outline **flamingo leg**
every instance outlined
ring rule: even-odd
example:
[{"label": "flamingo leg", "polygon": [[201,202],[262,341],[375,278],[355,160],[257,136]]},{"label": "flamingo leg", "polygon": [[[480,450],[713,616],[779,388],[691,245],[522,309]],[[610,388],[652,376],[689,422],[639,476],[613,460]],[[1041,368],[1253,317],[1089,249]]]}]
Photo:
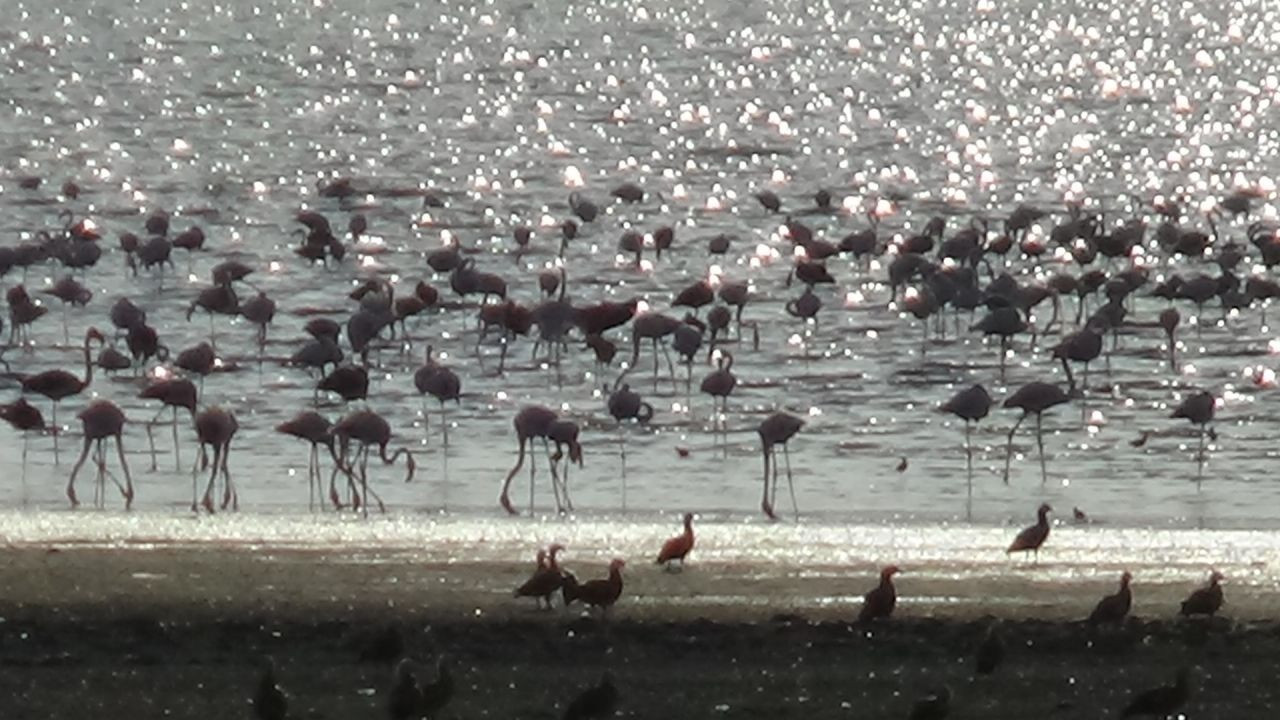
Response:
[{"label": "flamingo leg", "polygon": [[448,425],[445,406],[443,401],[440,402],[441,410],[441,418],[440,422],[442,427],[443,443],[444,447],[448,448]]},{"label": "flamingo leg", "polygon": [[223,447],[221,457],[220,468],[224,482],[224,495],[222,505],[222,509],[226,509],[230,503],[233,510],[238,510],[238,499],[230,473],[229,474],[228,462],[230,447],[229,440]]},{"label": "flamingo leg", "polygon": [[792,474],[789,461],[789,451],[787,443],[783,443],[784,458],[789,489],[789,492],[793,506],[796,521],[798,522],[799,518],[798,506],[794,486]]},{"label": "flamingo leg", "polygon": [[1036,429],[1037,443],[1042,474],[1042,485],[1047,482],[1047,473],[1043,442],[1042,425],[1042,413],[1036,413]]},{"label": "flamingo leg", "polygon": [[1206,426],[1202,424],[1200,429],[1199,438],[1199,445],[1197,455],[1197,487],[1199,492],[1203,474],[1202,475],[1204,460],[1205,430]]},{"label": "flamingo leg", "polygon": [[1009,481],[1009,475],[1012,451],[1013,438],[1018,428],[1027,415],[1024,412],[1009,432],[1006,450],[1006,460],[1003,479],[1006,486]]},{"label": "flamingo leg", "polygon": [[[175,470],[181,470],[180,451],[178,433],[177,406],[172,406],[172,422],[171,426],[174,446],[175,460]],[[153,455],[153,466],[154,464],[154,453]]]},{"label": "flamingo leg", "polygon": [[776,520],[769,494],[770,447],[766,445],[762,448],[763,470],[763,490],[761,508],[764,513],[771,519]]},{"label": "flamingo leg", "polygon": [[518,513],[512,505],[509,498],[509,489],[514,477],[520,470],[524,462],[526,445],[529,439],[522,433],[519,438],[518,457],[517,462],[506,477],[500,497],[500,504],[510,515],[517,515]]},{"label": "flamingo leg", "polygon": [[123,447],[121,435],[117,434],[115,437],[119,458],[126,482],[125,487],[121,489],[122,495],[125,500],[125,509],[130,511],[134,495],[134,490]]},{"label": "flamingo leg", "polygon": [[52,424],[51,429],[54,441],[55,459],[55,465],[60,464],[59,455],[59,448],[58,437],[60,433],[60,428],[58,424],[57,417],[58,402],[56,400],[52,402],[52,409],[51,413],[52,419]]},{"label": "flamingo leg", "polygon": [[66,494],[73,508],[78,507],[79,503],[76,494],[74,485],[76,477],[83,464],[88,456],[92,439],[85,437],[83,449],[78,460],[74,466],[66,489]]},{"label": "flamingo leg", "polygon": [[215,511],[214,504],[212,498],[213,491],[215,487],[217,475],[220,466],[222,454],[222,446],[219,444],[213,444],[213,458],[211,463],[207,461],[207,453],[201,457],[206,462],[202,463],[202,468],[207,465],[211,466],[209,479],[201,502],[204,508],[212,515]]},{"label": "flamingo leg", "polygon": [[312,444],[309,451],[308,468],[309,502],[309,511],[314,512],[315,508],[316,488],[318,481],[318,445]]},{"label": "flamingo leg", "polygon": [[620,423],[619,428],[620,433],[621,459],[622,470],[621,475],[622,501],[622,511],[625,513],[627,509],[627,487],[626,464],[626,430]]}]

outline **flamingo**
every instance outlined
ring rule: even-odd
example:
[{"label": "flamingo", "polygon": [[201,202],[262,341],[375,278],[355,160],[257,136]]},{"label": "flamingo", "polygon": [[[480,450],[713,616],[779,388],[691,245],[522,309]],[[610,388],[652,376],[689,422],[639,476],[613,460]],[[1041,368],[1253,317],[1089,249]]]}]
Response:
[{"label": "flamingo", "polygon": [[[106,476],[110,475],[124,498],[126,510],[130,509],[134,496],[134,492],[122,443],[122,434],[126,418],[118,406],[107,400],[95,400],[76,416],[82,422],[84,441],[83,450],[72,470],[66,492],[73,508],[78,507],[79,503],[75,490],[75,478],[89,454],[91,445],[95,446],[95,459],[98,469],[95,499],[100,508],[104,500],[103,490]],[[115,438],[121,466],[125,476],[126,484],[122,486],[112,473],[106,470],[105,441],[110,438]]]},{"label": "flamingo", "polygon": [[460,379],[453,370],[436,362],[433,358],[433,347],[429,345],[426,350],[424,365],[417,369],[414,375],[414,385],[423,400],[424,433],[427,428],[429,415],[425,405],[426,395],[431,395],[439,402],[441,411],[441,422],[444,446],[448,445],[448,427],[445,415],[445,402],[451,400],[460,406]]},{"label": "flamingo", "polygon": [[[194,423],[200,447],[199,471],[211,466],[209,481],[202,499],[198,502],[210,513],[214,512],[212,495],[216,480],[220,471],[224,482],[224,493],[221,507],[224,511],[230,505],[233,510],[238,510],[238,498],[228,467],[228,457],[232,440],[239,428],[238,423],[232,413],[222,408],[212,407],[198,413],[195,417]],[[193,466],[193,499],[191,508],[194,513],[198,510],[197,497],[197,471]],[[210,446],[213,450],[213,457],[210,463],[207,451]]]},{"label": "flamingo", "polygon": [[[805,421],[784,412],[776,412],[764,420],[758,427],[758,433],[761,439],[764,465],[764,488],[761,510],[772,520],[778,520],[773,508],[773,500],[776,495],[778,473],[776,459],[776,446],[782,445],[787,469],[787,475],[794,511],[798,520],[799,515],[789,461],[788,441],[803,427]],[[770,492],[770,471],[771,459],[773,472],[773,493]]]},{"label": "flamingo", "polygon": [[641,424],[646,424],[653,418],[654,408],[650,403],[643,401],[639,394],[631,390],[629,384],[623,383],[620,388],[615,389],[610,395],[607,402],[607,408],[611,416],[617,421],[620,434],[620,447],[621,473],[623,484],[623,508],[626,509],[626,432],[623,422],[627,420],[634,420]]},{"label": "flamingo", "polygon": [[971,435],[973,423],[980,421],[988,415],[992,403],[992,399],[984,387],[978,383],[958,392],[954,396],[941,406],[941,411],[955,415],[965,421],[965,442],[968,494],[972,497],[972,482],[973,476]]},{"label": "flamingo", "polygon": [[25,497],[28,438],[30,431],[43,432],[46,428],[43,417],[38,408],[32,405],[23,398],[12,403],[0,405],[0,418],[22,433],[23,437],[22,468],[22,480],[24,491],[24,503]]},{"label": "flamingo", "polygon": [[97,341],[105,345],[105,338],[97,329],[91,327],[86,332],[83,347],[85,362],[85,374],[83,380],[62,369],[55,369],[23,377],[21,383],[23,391],[37,393],[51,400],[55,455],[55,464],[58,458],[58,434],[57,411],[58,405],[61,400],[77,395],[84,391],[92,382],[93,363],[90,348],[91,341]]},{"label": "flamingo", "polygon": [[[547,440],[549,431],[558,418],[557,414],[544,406],[533,405],[522,408],[517,414],[513,421],[518,441],[518,460],[506,477],[499,497],[500,505],[511,515],[519,514],[510,501],[509,492],[512,481],[523,465],[527,446],[536,438],[541,438],[549,451]],[[534,497],[535,463],[531,462],[530,483],[530,514],[534,508]]]},{"label": "flamingo", "polygon": [[1047,475],[1043,445],[1042,414],[1054,406],[1068,402],[1071,397],[1055,384],[1034,381],[1022,386],[1004,401],[1003,407],[1021,409],[1022,413],[1018,420],[1008,433],[1008,439],[1004,477],[1004,482],[1008,484],[1009,471],[1012,454],[1012,441],[1017,429],[1029,414],[1034,414],[1036,419],[1036,435],[1042,473],[1042,483],[1046,481]]},{"label": "flamingo", "polygon": [[[314,510],[321,486],[319,448],[322,444],[333,454],[333,446],[332,425],[328,419],[313,411],[299,412],[295,417],[276,426],[275,431],[307,441],[310,446],[308,469],[309,493],[309,509]],[[336,477],[337,467],[330,477],[330,496],[335,505],[340,508],[340,504],[334,481]]]},{"label": "flamingo", "polygon": [[1199,425],[1199,446],[1197,454],[1197,488],[1203,477],[1204,447],[1208,424],[1214,419],[1216,400],[1212,394],[1206,391],[1199,391],[1186,397],[1171,414],[1171,418],[1185,418],[1195,425]]},{"label": "flamingo", "polygon": [[139,398],[161,400],[162,406],[155,416],[146,425],[152,456],[152,471],[156,471],[156,452],[152,427],[167,408],[172,410],[172,428],[175,457],[175,468],[180,469],[181,465],[179,451],[177,420],[177,410],[182,407],[189,412],[194,423],[197,403],[197,390],[195,384],[184,378],[170,378],[153,383],[139,393]]},{"label": "flamingo", "polygon": [[[367,465],[370,446],[378,446],[379,456],[384,464],[391,465],[398,461],[401,455],[405,455],[407,472],[405,482],[412,481],[416,466],[412,453],[402,446],[391,455],[387,455],[387,447],[391,439],[391,429],[386,420],[372,410],[360,410],[350,414],[334,425],[333,434],[342,449],[339,463],[352,483],[358,461],[362,511],[367,518],[369,494],[373,494],[381,512],[385,512],[385,506],[378,494],[370,490],[367,475]],[[346,463],[348,443],[353,440],[359,444],[351,461]]]},{"label": "flamingo", "polygon": [[[704,377],[700,386],[700,391],[711,396],[713,400],[713,411],[712,415],[713,427],[723,427],[723,423],[727,423],[727,399],[736,387],[737,381],[736,377],[732,371],[734,358],[728,351],[719,350],[716,359],[717,369]],[[715,410],[718,403],[719,411]]]}]

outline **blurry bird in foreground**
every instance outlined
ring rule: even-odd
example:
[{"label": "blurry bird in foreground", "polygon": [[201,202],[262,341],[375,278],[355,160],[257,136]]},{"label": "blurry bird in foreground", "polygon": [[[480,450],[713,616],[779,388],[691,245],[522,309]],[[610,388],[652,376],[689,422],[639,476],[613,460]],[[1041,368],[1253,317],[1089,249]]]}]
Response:
[{"label": "blurry bird in foreground", "polygon": [[610,672],[605,671],[598,684],[587,689],[578,695],[569,705],[563,715],[563,720],[592,720],[610,717],[614,715],[618,703],[619,695],[615,686]]}]

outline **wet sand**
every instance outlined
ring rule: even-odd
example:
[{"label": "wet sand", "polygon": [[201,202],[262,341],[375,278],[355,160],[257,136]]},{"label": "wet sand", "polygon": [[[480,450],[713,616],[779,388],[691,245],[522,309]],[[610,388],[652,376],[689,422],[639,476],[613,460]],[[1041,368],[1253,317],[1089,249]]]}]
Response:
[{"label": "wet sand", "polygon": [[[1280,691],[1272,681],[1280,648],[1280,625],[1266,619],[1269,599],[1262,588],[1228,586],[1226,616],[1211,622],[1178,621],[1173,614],[1187,586],[1135,584],[1137,618],[1121,630],[1091,631],[1079,621],[1111,582],[1037,583],[1037,567],[1011,567],[999,593],[1026,601],[984,606],[982,584],[921,571],[932,579],[901,578],[899,617],[868,628],[852,625],[859,597],[873,582],[868,569],[774,575],[707,562],[670,575],[635,559],[627,569],[624,597],[606,622],[561,610],[539,612],[509,593],[530,572],[528,563],[424,562],[418,553],[241,546],[162,546],[129,550],[66,544],[10,544],[0,565],[0,697],[6,718],[120,717],[245,718],[261,655],[275,657],[282,683],[294,697],[293,718],[382,717],[391,666],[359,659],[370,638],[391,622],[400,625],[408,653],[424,663],[424,676],[440,652],[452,657],[461,690],[445,717],[556,718],[574,692],[609,667],[618,678],[624,717],[831,718],[901,718],[924,689],[946,682],[957,693],[953,718],[1114,717],[1135,688],[1167,682],[1182,663],[1197,667],[1198,686],[1188,718],[1271,718],[1280,706]],[[973,653],[992,615],[1001,616],[1009,658],[994,677],[972,680]],[[582,579],[598,576],[603,567],[593,559],[572,564]],[[754,597],[752,602],[727,603],[723,597]]]}]

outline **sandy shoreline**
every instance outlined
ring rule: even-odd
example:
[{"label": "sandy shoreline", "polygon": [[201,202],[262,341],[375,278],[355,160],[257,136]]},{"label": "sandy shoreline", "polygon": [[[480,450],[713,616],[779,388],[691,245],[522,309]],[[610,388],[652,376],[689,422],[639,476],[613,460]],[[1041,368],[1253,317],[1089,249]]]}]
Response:
[{"label": "sandy shoreline", "polygon": [[[1280,699],[1271,679],[1280,647],[1280,625],[1263,619],[1272,605],[1259,587],[1228,586],[1227,618],[1209,623],[1172,620],[1173,609],[1187,588],[1181,584],[1135,585],[1137,620],[1119,631],[1090,632],[1077,621],[1111,582],[1062,583],[1049,564],[1012,568],[995,587],[999,596],[1021,600],[994,606],[970,575],[917,566],[918,577],[903,576],[899,619],[870,629],[849,623],[870,580],[867,570],[813,566],[786,573],[762,573],[758,567],[704,560],[675,575],[633,560],[623,599],[607,623],[561,611],[539,612],[509,594],[528,574],[530,562],[426,562],[418,550],[373,547],[307,548],[242,545],[155,545],[131,548],[10,542],[0,566],[0,659],[0,697],[10,709],[5,718],[82,717],[85,700],[103,717],[245,718],[260,656],[274,656],[298,718],[382,717],[390,666],[359,660],[372,638],[392,622],[400,626],[407,653],[423,662],[426,677],[440,652],[453,657],[462,687],[446,718],[557,718],[573,693],[609,667],[619,679],[625,717],[832,718],[903,718],[924,689],[946,682],[956,693],[956,718],[1113,717],[1135,688],[1166,682],[1179,664],[1197,666],[1197,693],[1189,718],[1270,718]],[[988,614],[1001,616],[1010,659],[995,678],[971,680],[973,649],[986,631]],[[595,555],[571,563],[580,576],[593,577],[601,567]]]}]

